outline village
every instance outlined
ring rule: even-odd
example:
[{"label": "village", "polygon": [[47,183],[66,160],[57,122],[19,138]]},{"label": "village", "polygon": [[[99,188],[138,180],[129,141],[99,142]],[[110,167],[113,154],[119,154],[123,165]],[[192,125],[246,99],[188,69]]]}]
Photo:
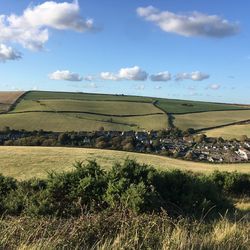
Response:
[{"label": "village", "polygon": [[121,132],[117,131],[106,131],[102,129],[94,132],[65,132],[61,133],[57,132],[33,131],[33,132],[10,130],[5,131],[0,133],[0,144],[8,146],[59,146],[82,147],[119,150],[134,152],[157,154],[165,156],[199,162],[222,163],[250,162],[250,139],[245,137],[241,140],[225,140],[221,138],[210,138],[203,134],[196,134],[191,130],[187,132],[174,128],[174,129],[158,131],[125,131]]}]

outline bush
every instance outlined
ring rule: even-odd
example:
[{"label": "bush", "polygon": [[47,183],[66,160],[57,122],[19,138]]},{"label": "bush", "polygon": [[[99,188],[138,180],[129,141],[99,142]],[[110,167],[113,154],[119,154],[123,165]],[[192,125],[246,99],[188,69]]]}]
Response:
[{"label": "bush", "polygon": [[227,172],[223,172],[215,171],[209,177],[220,189],[228,194],[235,195],[245,195],[250,196],[250,175],[235,172],[231,173]]},{"label": "bush", "polygon": [[62,217],[74,216],[78,216],[85,213],[96,212],[109,208],[113,210],[120,209],[131,210],[136,213],[153,212],[158,212],[164,209],[169,214],[174,216],[185,215],[200,217],[211,210],[215,213],[223,213],[228,209],[233,208],[225,197],[225,192],[234,193],[245,193],[249,192],[249,176],[245,175],[223,173],[215,172],[211,176],[197,175],[187,172],[176,170],[161,172],[149,166],[139,164],[131,160],[127,160],[122,164],[115,164],[109,172],[103,171],[96,162],[92,161],[85,165],[76,162],[74,171],[63,173],[50,173],[47,180],[42,180],[34,179],[27,181],[18,182],[11,178],[7,178],[0,175],[0,212],[12,215],[26,214],[31,215],[54,215]]},{"label": "bush", "polygon": [[7,177],[5,177],[0,174],[0,213],[2,213],[4,212],[6,208],[5,207],[4,201],[13,190],[16,190],[17,186],[17,182],[13,178]]},{"label": "bush", "polygon": [[84,209],[91,209],[92,206],[96,208],[103,206],[102,197],[105,191],[107,183],[105,173],[96,162],[91,161],[86,166],[81,163],[75,163],[75,170],[71,172],[58,174],[54,173],[50,174],[47,182],[46,195],[48,206],[48,213],[55,213],[58,215],[76,215],[80,213]]}]

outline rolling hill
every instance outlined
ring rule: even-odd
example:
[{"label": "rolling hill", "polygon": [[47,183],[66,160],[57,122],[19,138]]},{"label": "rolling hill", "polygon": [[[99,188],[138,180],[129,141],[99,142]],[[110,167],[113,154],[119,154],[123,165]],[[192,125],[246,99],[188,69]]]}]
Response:
[{"label": "rolling hill", "polygon": [[184,130],[188,128],[192,128],[202,130],[213,127],[228,125],[248,120],[250,119],[250,106],[244,105],[178,100],[148,97],[135,96],[96,94],[63,92],[29,91],[25,93],[17,92],[5,92],[0,93],[0,103],[9,103],[7,108],[2,109],[6,111],[0,115],[0,130],[7,126],[13,129],[38,130],[43,129],[43,130],[60,132],[67,131],[91,131],[100,129],[125,131],[132,130],[140,131],[143,130],[158,130],[167,128],[171,125]]},{"label": "rolling hill", "polygon": [[178,169],[205,173],[209,173],[215,170],[226,171],[230,172],[235,171],[246,173],[250,173],[250,163],[234,164],[212,164],[179,160],[156,155],[144,154],[110,150],[90,149],[79,148],[45,147],[14,147],[2,146],[0,149],[1,152],[0,157],[0,173],[7,176],[11,176],[20,179],[29,179],[35,177],[42,178],[46,176],[49,170],[58,172],[71,170],[74,162],[78,161],[87,162],[87,160],[95,160],[100,164],[106,168],[110,168],[114,163],[118,162],[122,163],[126,158],[133,159],[141,163],[147,164],[161,170],[174,169]]}]

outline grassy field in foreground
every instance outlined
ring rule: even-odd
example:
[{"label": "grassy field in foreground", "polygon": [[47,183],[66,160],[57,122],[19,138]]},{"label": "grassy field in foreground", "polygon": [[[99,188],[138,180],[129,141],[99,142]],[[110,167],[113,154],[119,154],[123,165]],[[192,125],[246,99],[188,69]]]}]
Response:
[{"label": "grassy field in foreground", "polygon": [[240,139],[242,136],[243,135],[250,137],[250,124],[244,124],[240,125],[236,125],[228,126],[221,128],[205,131],[205,134],[210,137],[221,137],[225,139],[231,139],[235,138]]},{"label": "grassy field in foreground", "polygon": [[162,170],[173,169],[189,170],[191,171],[208,173],[215,170],[228,171],[237,171],[246,173],[250,173],[250,163],[240,164],[225,164],[221,165],[217,164],[212,165],[205,163],[200,163],[178,160],[160,156],[145,154],[134,153],[118,151],[93,149],[69,148],[62,148],[54,147],[50,148],[46,147],[0,147],[0,173],[20,179],[28,179],[34,177],[45,177],[48,171],[54,170],[55,171],[67,171],[72,169],[72,164],[76,161],[81,161],[85,162],[88,160],[92,160],[96,159],[98,163],[102,164],[105,168],[109,168],[114,162],[121,162],[128,157],[136,160],[140,163],[148,164]]},{"label": "grassy field in foreground", "polygon": [[175,115],[174,123],[176,127],[177,127],[184,130],[188,128],[192,128],[197,129],[206,128],[228,124],[236,122],[250,119],[250,110],[242,110],[238,111],[222,111],[208,112],[191,114],[179,115]]}]

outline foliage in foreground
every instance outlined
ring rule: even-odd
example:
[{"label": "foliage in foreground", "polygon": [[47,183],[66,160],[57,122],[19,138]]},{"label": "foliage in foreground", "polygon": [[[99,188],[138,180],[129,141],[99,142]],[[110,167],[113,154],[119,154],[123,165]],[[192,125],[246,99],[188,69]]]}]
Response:
[{"label": "foliage in foreground", "polygon": [[250,248],[250,230],[249,223],[245,218],[238,221],[231,221],[224,217],[209,223],[201,220],[191,220],[180,218],[174,220],[169,218],[166,214],[162,213],[158,215],[154,214],[148,214],[136,215],[132,213],[111,212],[100,212],[102,213],[86,215],[76,218],[69,218],[67,219],[57,218],[14,217],[7,218],[0,220],[0,249],[107,249],[111,250],[122,249],[160,249],[165,250],[169,249],[173,250],[200,249],[222,249],[229,250]]},{"label": "foliage in foreground", "polygon": [[219,213],[223,214],[229,209],[234,208],[226,197],[229,195],[249,195],[249,190],[250,176],[244,174],[216,172],[209,176],[201,175],[196,175],[192,173],[175,170],[162,172],[146,165],[141,165],[132,160],[127,160],[121,165],[117,164],[113,166],[111,170],[107,172],[102,169],[97,163],[92,161],[85,165],[76,162],[74,171],[62,173],[51,173],[46,180],[41,180],[35,179],[19,182],[11,178],[0,176],[0,213],[6,215],[16,215],[55,216],[64,217],[79,216],[88,213],[106,210],[130,210],[136,213],[144,213],[158,212],[165,210],[170,216],[191,215],[198,218],[208,212],[211,216]]}]

